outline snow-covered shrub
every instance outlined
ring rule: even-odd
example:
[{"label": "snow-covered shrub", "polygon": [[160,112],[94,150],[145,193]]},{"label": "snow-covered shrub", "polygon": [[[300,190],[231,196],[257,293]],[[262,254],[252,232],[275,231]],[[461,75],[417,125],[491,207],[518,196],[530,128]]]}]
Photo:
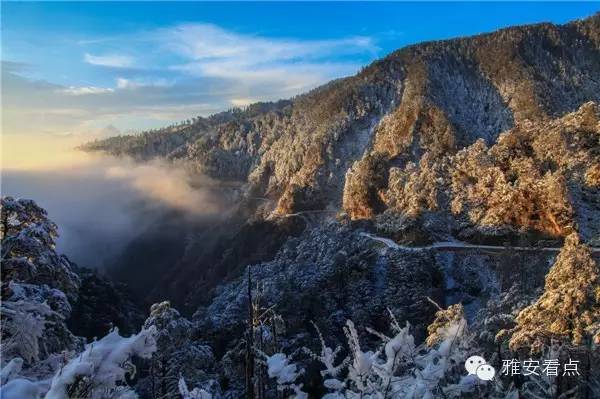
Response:
[{"label": "snow-covered shrub", "polygon": [[10,280],[5,286],[4,299],[0,306],[0,311],[2,319],[2,335],[3,339],[2,352],[3,357],[10,359],[16,356],[23,358],[27,366],[31,366],[55,352],[80,348],[80,342],[68,329],[65,323],[65,318],[69,315],[71,307],[66,297],[62,291],[44,285],[40,286],[33,284],[16,283]]},{"label": "snow-covered shrub", "polygon": [[430,328],[429,345],[425,344],[417,346],[410,330],[410,323],[402,328],[390,310],[390,328],[393,333],[392,337],[368,328],[368,332],[380,339],[381,344],[376,350],[365,350],[361,344],[359,333],[353,322],[348,320],[344,330],[348,343],[349,357],[336,364],[336,359],[341,351],[340,347],[334,350],[327,346],[319,330],[317,330],[321,344],[320,354],[304,349],[313,359],[317,360],[326,368],[320,372],[324,379],[324,386],[332,392],[325,395],[326,399],[351,398],[404,398],[461,397],[464,393],[473,392],[478,380],[473,376],[464,376],[464,360],[474,352],[472,337],[467,331],[467,327],[462,306],[455,305],[447,309],[438,311],[436,319]]},{"label": "snow-covered shrub", "polygon": [[189,391],[186,383],[184,378],[180,377],[178,384],[178,388],[181,395],[183,399],[213,399],[213,395],[203,389],[195,387],[192,391]]},{"label": "snow-covered shrub", "polygon": [[440,308],[436,313],[434,321],[428,326],[428,336],[426,341],[427,345],[431,347],[445,340],[448,333],[448,329],[452,326],[459,326],[462,328],[466,327],[464,311],[463,306],[460,304],[450,305],[447,309]]},{"label": "snow-covered shrub", "polygon": [[336,360],[339,356],[343,349],[340,345],[333,349],[326,345],[325,339],[317,325],[313,323],[318,335],[321,346],[320,354],[315,353],[306,347],[304,350],[310,357],[319,362],[326,368],[320,372],[322,377],[324,378],[323,384],[327,389],[332,391],[327,398],[334,398],[339,397],[340,393],[345,387],[344,382],[339,379],[341,373],[348,363],[350,359],[346,357],[336,364]]},{"label": "snow-covered shrub", "polygon": [[8,301],[2,302],[1,311],[4,317],[2,329],[2,335],[6,337],[3,342],[2,351],[3,356],[19,356],[29,363],[39,360],[39,341],[44,331],[45,325],[45,318],[53,312],[46,303],[39,304],[21,301],[16,302]]},{"label": "snow-covered shrub", "polygon": [[99,399],[110,398],[126,398],[135,397],[125,385],[126,374],[135,372],[135,367],[131,361],[132,357],[137,356],[148,359],[156,349],[155,328],[144,329],[139,333],[130,337],[121,337],[116,328],[100,340],[86,345],[85,350],[76,357],[72,359],[57,372],[52,380],[50,388],[45,397],[47,399],[66,399],[70,397]]},{"label": "snow-covered shrub", "polygon": [[298,399],[305,399],[308,397],[306,393],[302,391],[302,384],[297,382],[298,378],[304,373],[304,370],[299,368],[295,363],[291,362],[288,356],[283,353],[276,353],[267,357],[265,354],[265,360],[267,367],[267,373],[269,377],[276,380],[278,390],[284,392],[293,392],[291,398]]},{"label": "snow-covered shrub", "polygon": [[97,399],[133,399],[138,397],[126,384],[126,375],[135,373],[135,367],[131,361],[134,356],[148,358],[156,349],[156,343],[154,337],[156,333],[155,328],[145,329],[135,335],[128,337],[121,337],[116,328],[100,340],[86,345],[83,352],[73,357],[60,367],[53,376],[37,376],[37,379],[18,376],[23,363],[22,359],[14,359],[3,368],[1,373],[3,385],[0,389],[0,396],[4,399],[18,399],[31,398],[58,399],[80,398]]}]

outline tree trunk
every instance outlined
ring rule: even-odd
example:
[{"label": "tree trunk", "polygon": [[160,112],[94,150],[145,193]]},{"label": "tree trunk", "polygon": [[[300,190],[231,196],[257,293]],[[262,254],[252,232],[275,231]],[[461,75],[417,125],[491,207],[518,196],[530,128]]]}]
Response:
[{"label": "tree trunk", "polygon": [[253,313],[252,292],[251,271],[251,267],[248,266],[247,288],[248,304],[248,321],[246,335],[246,374],[245,378],[246,394],[246,399],[254,399],[254,354],[253,341],[254,337],[253,326],[254,317]]}]

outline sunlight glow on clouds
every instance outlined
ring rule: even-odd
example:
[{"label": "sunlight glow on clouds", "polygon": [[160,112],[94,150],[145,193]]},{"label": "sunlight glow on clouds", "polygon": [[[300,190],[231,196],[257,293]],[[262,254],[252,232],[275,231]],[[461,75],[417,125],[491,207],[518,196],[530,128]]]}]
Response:
[{"label": "sunlight glow on clouds", "polygon": [[257,100],[250,98],[234,98],[230,100],[232,105],[235,107],[244,107],[256,102],[257,102]]},{"label": "sunlight glow on clouds", "polygon": [[[138,190],[140,194],[162,202],[174,208],[185,210],[193,214],[202,214],[215,213],[221,209],[219,200],[207,189],[192,188],[190,177],[184,170],[177,168],[163,161],[155,160],[142,164],[136,163],[130,160],[121,159],[114,161],[115,165],[108,167],[105,172],[107,178],[122,180],[132,187]],[[202,187],[198,184],[203,182],[206,186],[210,179],[199,176],[195,178],[195,187]]]}]

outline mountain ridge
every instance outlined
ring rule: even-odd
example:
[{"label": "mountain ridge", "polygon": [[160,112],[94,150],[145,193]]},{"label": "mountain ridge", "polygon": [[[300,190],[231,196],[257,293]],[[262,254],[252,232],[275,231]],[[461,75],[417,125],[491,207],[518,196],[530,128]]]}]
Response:
[{"label": "mountain ridge", "polygon": [[246,183],[245,197],[263,197],[272,200],[246,204],[258,215],[284,215],[306,210],[341,209],[353,219],[371,219],[390,208],[390,201],[381,200],[390,185],[389,176],[392,169],[457,152],[474,144],[480,138],[489,146],[497,143],[500,134],[528,121],[543,124],[576,110],[586,102],[600,102],[600,13],[588,18],[561,25],[546,23],[513,27],[475,36],[416,44],[398,50],[362,69],[357,75],[336,80],[291,99],[270,103],[256,103],[243,110],[228,111],[158,132],[88,143],[83,148],[89,151],[104,151],[117,155],[129,155],[139,159],[165,157],[191,170],[224,180],[236,180]]}]

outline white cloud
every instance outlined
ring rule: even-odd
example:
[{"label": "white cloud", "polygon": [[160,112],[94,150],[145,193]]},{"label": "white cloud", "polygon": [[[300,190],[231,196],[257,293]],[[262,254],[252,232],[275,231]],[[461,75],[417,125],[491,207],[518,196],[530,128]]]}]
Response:
[{"label": "white cloud", "polygon": [[89,64],[101,66],[111,67],[118,68],[123,68],[130,67],[134,65],[134,60],[131,56],[113,54],[103,55],[94,55],[87,53],[84,56],[84,61]]},{"label": "white cloud", "polygon": [[281,86],[286,94],[294,95],[323,83],[331,79],[354,73],[360,67],[355,63],[330,60],[350,55],[368,54],[373,56],[378,49],[370,37],[355,37],[326,40],[300,40],[262,37],[253,35],[243,35],[227,31],[217,26],[208,24],[186,24],[161,32],[160,36],[166,48],[190,61],[177,65],[170,68],[196,76],[214,77],[241,81],[244,85],[268,83]]},{"label": "white cloud", "polygon": [[[93,70],[87,86],[57,84],[42,80],[34,80],[20,72],[23,67],[16,64],[3,65],[4,129],[11,132],[43,132],[53,134],[88,132],[92,128],[113,124],[123,131],[152,128],[199,115],[206,116],[236,106],[246,106],[257,101],[266,101],[292,97],[333,79],[355,73],[366,60],[373,59],[377,48],[373,40],[367,37],[352,37],[323,40],[304,40],[289,38],[276,38],[231,32],[214,25],[202,24],[187,24],[149,32],[137,32],[131,36],[115,36],[80,44],[88,47],[82,59],[89,64],[110,67],[101,71],[104,79],[110,78],[115,84],[108,86],[93,81],[99,71]],[[90,68],[73,65],[84,73]],[[110,41],[110,47],[103,46],[106,41]]]},{"label": "white cloud", "polygon": [[129,79],[121,78],[117,78],[116,84],[118,89],[126,89],[138,87],[138,85],[130,80]]},{"label": "white cloud", "polygon": [[360,64],[348,63],[277,63],[249,66],[240,61],[232,60],[222,60],[218,61],[194,62],[174,67],[176,69],[198,77],[209,77],[233,80],[238,82],[240,89],[244,89],[261,94],[265,93],[265,87],[271,92],[267,95],[267,99],[277,99],[292,96],[313,88],[330,80],[355,73],[360,68]]},{"label": "white cloud", "polygon": [[146,87],[167,87],[171,86],[175,83],[164,78],[154,79],[136,79],[116,78],[116,89],[134,89]]},{"label": "white cloud", "polygon": [[86,95],[100,94],[111,93],[115,90],[111,88],[106,88],[91,86],[83,86],[79,87],[75,86],[71,86],[67,88],[60,91],[66,94],[75,96]]},{"label": "white cloud", "polygon": [[197,60],[235,60],[241,64],[252,65],[263,64],[267,62],[280,62],[284,61],[316,59],[328,55],[338,55],[356,54],[378,50],[370,37],[354,37],[341,39],[321,40],[309,40],[279,39],[233,33],[211,24],[187,24],[178,26],[167,31],[165,38],[171,44],[173,49],[180,52],[190,58]]}]

